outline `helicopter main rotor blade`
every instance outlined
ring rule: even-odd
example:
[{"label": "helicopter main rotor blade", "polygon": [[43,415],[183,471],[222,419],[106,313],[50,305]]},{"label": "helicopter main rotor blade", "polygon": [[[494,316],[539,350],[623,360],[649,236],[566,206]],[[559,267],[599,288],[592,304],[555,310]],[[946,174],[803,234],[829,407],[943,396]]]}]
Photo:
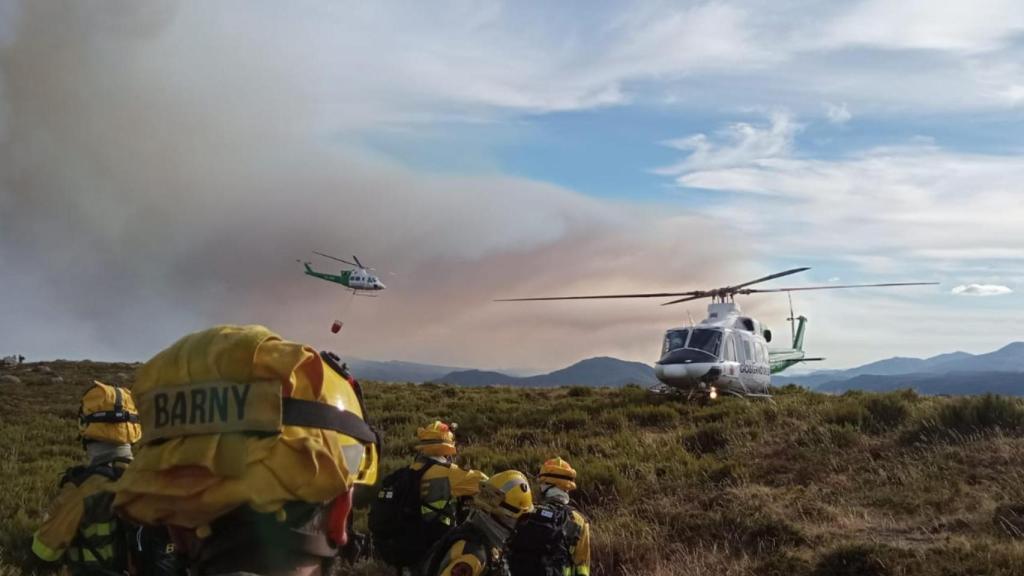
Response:
[{"label": "helicopter main rotor blade", "polygon": [[518,298],[508,299],[496,299],[495,302],[545,301],[568,300],[605,299],[649,298],[660,297],[685,296],[703,294],[701,291],[689,291],[691,292],[659,293],[646,293],[624,294],[601,295],[579,296],[547,297]]},{"label": "helicopter main rotor blade", "polygon": [[357,265],[361,268],[366,268],[354,254],[353,256],[354,261],[355,259],[356,265]]},{"label": "helicopter main rotor blade", "polygon": [[355,266],[359,266],[358,264],[339,258],[317,251],[313,251],[315,254],[334,260],[350,265]]},{"label": "helicopter main rotor blade", "polygon": [[788,288],[764,289],[745,289],[737,291],[738,294],[742,294],[782,292],[839,289],[873,287],[892,287],[911,286],[938,285],[938,282],[912,282],[910,283],[887,283],[869,284],[847,285],[821,286],[796,287]]},{"label": "helicopter main rotor blade", "polygon": [[769,275],[761,278],[725,288],[722,292],[731,292],[744,287],[770,280],[809,270],[809,267],[800,267]]},{"label": "helicopter main rotor blade", "polygon": [[711,296],[710,294],[702,293],[701,294],[697,294],[684,298],[668,302],[661,304],[664,306],[690,301],[696,300],[704,298]]}]

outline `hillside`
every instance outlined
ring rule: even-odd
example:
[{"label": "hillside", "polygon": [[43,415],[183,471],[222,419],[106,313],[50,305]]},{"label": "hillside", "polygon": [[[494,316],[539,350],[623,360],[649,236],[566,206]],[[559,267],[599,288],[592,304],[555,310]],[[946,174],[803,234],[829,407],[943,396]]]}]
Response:
[{"label": "hillside", "polygon": [[619,387],[631,384],[650,386],[658,383],[652,367],[642,363],[624,361],[609,357],[598,357],[581,361],[566,368],[546,374],[527,377],[516,377],[492,371],[469,370],[452,372],[436,379],[436,382],[464,386],[507,385],[525,387],[553,387],[564,386]]},{"label": "hillside", "polygon": [[[902,357],[889,358],[846,370],[829,370],[815,372],[807,375],[791,376],[784,373],[776,377],[776,382],[796,384],[814,389],[837,391],[852,389],[877,390],[893,390],[907,387],[900,378],[885,378],[895,376],[907,376],[911,379],[923,383],[921,388],[914,388],[926,393],[928,388],[943,389],[952,394],[969,394],[989,391],[1001,393],[1024,394],[1024,390],[1017,392],[1004,392],[995,389],[979,388],[977,384],[985,379],[983,373],[1024,373],[1024,342],[1014,342],[992,352],[976,355],[958,351],[923,359]],[[958,382],[965,383],[961,387]]]},{"label": "hillside", "polygon": [[395,382],[412,382],[417,383],[431,381],[450,373],[461,369],[456,367],[436,365],[399,361],[377,361],[358,359],[350,359],[346,361],[354,373],[359,375],[359,379]]},{"label": "hillside", "polygon": [[[533,473],[541,461],[557,453],[571,460],[580,472],[579,503],[594,524],[594,575],[678,576],[903,576],[1018,575],[1024,566],[1024,482],[1024,402],[991,397],[959,398],[920,397],[912,393],[827,395],[790,388],[780,390],[775,402],[750,402],[729,398],[702,407],[635,388],[465,388],[444,386],[365,383],[369,411],[384,435],[384,469],[391,470],[408,462],[415,427],[434,417],[458,421],[463,463],[491,472],[514,467]],[[29,561],[29,537],[53,496],[60,471],[82,458],[75,422],[78,396],[93,377],[129,384],[132,366],[61,362],[0,371],[0,432],[4,439],[0,473],[0,575],[14,575],[35,566]],[[392,574],[374,562],[362,562],[344,573],[365,576]]]},{"label": "hillside", "polygon": [[818,387],[816,391],[835,393],[856,390],[883,392],[901,389],[911,389],[918,393],[933,395],[972,395],[989,393],[1010,396],[1024,396],[1024,372],[951,372],[943,374],[919,373],[889,376],[863,375],[844,380],[826,382]]}]

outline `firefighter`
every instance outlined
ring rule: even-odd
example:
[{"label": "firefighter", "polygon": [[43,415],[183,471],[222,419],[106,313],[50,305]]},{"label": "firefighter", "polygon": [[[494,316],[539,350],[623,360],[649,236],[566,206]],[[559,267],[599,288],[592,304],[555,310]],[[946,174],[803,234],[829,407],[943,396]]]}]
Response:
[{"label": "firefighter", "polygon": [[454,458],[457,452],[454,433],[455,425],[449,425],[440,421],[435,421],[417,430],[416,458],[410,466],[413,471],[424,470],[420,487],[421,515],[426,522],[436,522],[452,527],[460,514],[459,507],[479,492],[481,482],[487,478],[482,472],[475,470],[466,470],[454,464]]},{"label": "firefighter", "polygon": [[119,481],[114,506],[121,514],[144,524],[167,525],[188,556],[191,576],[218,575],[242,572],[266,576],[317,576],[330,574],[339,549],[346,544],[354,485],[372,485],[376,480],[378,456],[377,435],[365,421],[366,414],[359,385],[345,376],[337,357],[284,339],[262,326],[221,326],[186,336],[151,359],[139,371],[136,385],[143,431],[135,461]]},{"label": "firefighter", "polygon": [[502,576],[508,574],[508,567],[504,557],[505,545],[519,518],[533,509],[532,495],[527,478],[520,471],[508,470],[492,476],[482,484],[481,490],[474,498],[470,512],[466,521],[446,534],[429,552],[420,571],[423,576]]},{"label": "firefighter", "polygon": [[534,510],[520,521],[508,545],[508,559],[512,576],[590,576],[590,526],[588,520],[571,504],[570,493],[576,489],[576,472],[568,462],[558,456],[543,463],[538,476],[539,483],[538,502]]},{"label": "firefighter", "polygon": [[113,494],[111,488],[132,460],[132,444],[139,439],[141,432],[133,398],[129,390],[96,381],[82,396],[79,413],[79,428],[81,441],[89,459],[88,464],[67,469],[60,482],[60,490],[41,526],[34,534],[32,548],[35,555],[46,562],[61,561],[70,566],[72,575],[123,573],[129,569],[128,526],[116,517],[112,509]]},{"label": "firefighter", "polygon": [[482,472],[462,469],[453,462],[457,452],[454,433],[455,426],[439,421],[434,421],[416,431],[416,457],[408,467],[400,469],[384,479],[376,499],[371,505],[369,520],[375,551],[378,557],[402,573],[407,573],[422,560],[423,555],[449,530],[455,526],[464,515],[464,503],[480,492],[480,484],[486,477]]}]

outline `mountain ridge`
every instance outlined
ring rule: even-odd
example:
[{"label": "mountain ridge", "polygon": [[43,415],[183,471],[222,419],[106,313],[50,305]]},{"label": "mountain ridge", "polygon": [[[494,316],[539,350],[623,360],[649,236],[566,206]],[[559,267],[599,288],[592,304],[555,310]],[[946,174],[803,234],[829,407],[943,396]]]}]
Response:
[{"label": "mountain ridge", "polygon": [[646,364],[621,360],[605,356],[582,360],[565,368],[545,374],[526,377],[517,377],[493,371],[467,370],[453,372],[435,380],[439,382],[467,386],[509,385],[527,387],[553,387],[575,385],[597,387],[619,387],[631,384],[646,386],[658,384],[652,367]]},{"label": "mountain ridge", "polygon": [[[821,371],[799,376],[778,375],[775,380],[777,384],[791,383],[818,390],[835,392],[854,389],[877,390],[912,387],[909,383],[914,382],[924,390],[933,389],[944,391],[924,393],[974,393],[978,391],[977,382],[992,379],[991,374],[1000,374],[993,380],[1001,383],[1013,378],[1007,375],[1024,373],[1024,342],[1012,342],[994,351],[975,355],[961,351],[941,354],[927,358],[895,357],[877,361],[849,369]],[[1015,394],[1024,395],[1024,388]]]},{"label": "mountain ridge", "polygon": [[[998,390],[1015,395],[1024,395],[1024,384],[1017,385],[1016,375],[1024,375],[1024,343],[1018,340],[989,353],[973,354],[962,351],[948,352],[925,358],[895,357],[880,360],[845,370],[826,370],[791,376],[784,373],[772,377],[775,385],[795,384],[827,392],[840,392],[851,389],[886,390],[910,387],[927,394],[968,394]],[[402,382],[435,382],[466,386],[506,385],[528,387],[551,387],[577,385],[596,387],[619,387],[631,383],[643,386],[658,385],[653,369],[649,364],[622,360],[607,356],[599,356],[582,360],[564,368],[537,375],[524,375],[519,371],[476,369],[400,361],[376,361],[354,358],[347,360],[357,378],[368,380]]]}]

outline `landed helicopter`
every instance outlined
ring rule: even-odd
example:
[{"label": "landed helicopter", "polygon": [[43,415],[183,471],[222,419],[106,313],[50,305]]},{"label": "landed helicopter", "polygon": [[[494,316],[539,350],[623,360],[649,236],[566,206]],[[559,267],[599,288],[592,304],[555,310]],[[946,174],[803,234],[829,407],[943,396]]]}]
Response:
[{"label": "landed helicopter", "polygon": [[315,251],[315,254],[356,267],[349,270],[342,270],[338,275],[318,272],[312,268],[311,262],[303,262],[305,269],[305,274],[344,286],[357,294],[361,292],[376,292],[386,288],[385,284],[373,273],[374,269],[364,266],[356,256],[352,257],[354,262]]},{"label": "landed helicopter", "polygon": [[743,397],[769,397],[771,375],[799,363],[825,359],[807,357],[802,347],[807,317],[794,317],[790,298],[791,348],[768,349],[773,337],[771,330],[754,318],[743,315],[734,296],[762,293],[836,289],[933,285],[938,283],[925,282],[836,285],[762,289],[748,288],[755,284],[809,270],[808,266],[788,270],[739,284],[715,289],[673,292],[501,299],[496,301],[533,301],[684,297],[661,304],[669,305],[706,298],[711,298],[707,318],[695,325],[670,329],[665,334],[660,358],[655,365],[655,376],[669,388],[683,393],[714,399],[722,393]]}]

